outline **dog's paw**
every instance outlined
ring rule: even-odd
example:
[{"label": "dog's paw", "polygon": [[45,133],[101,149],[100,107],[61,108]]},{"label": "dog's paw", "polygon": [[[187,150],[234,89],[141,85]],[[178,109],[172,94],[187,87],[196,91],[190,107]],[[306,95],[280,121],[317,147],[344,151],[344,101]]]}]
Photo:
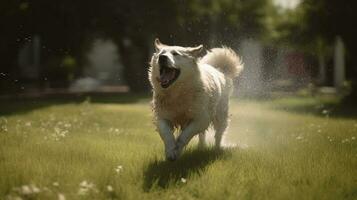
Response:
[{"label": "dog's paw", "polygon": [[178,156],[175,149],[168,151],[166,151],[166,160],[171,161],[175,161],[178,157]]},{"label": "dog's paw", "polygon": [[172,148],[166,149],[166,159],[170,161],[174,161],[178,159],[178,158],[181,154],[182,150],[184,146],[185,145],[181,145],[183,144],[179,142]]},{"label": "dog's paw", "polygon": [[181,154],[182,150],[182,147],[181,147],[177,145],[175,148],[170,150],[171,151],[166,151],[166,159],[170,161],[174,161],[178,159]]}]

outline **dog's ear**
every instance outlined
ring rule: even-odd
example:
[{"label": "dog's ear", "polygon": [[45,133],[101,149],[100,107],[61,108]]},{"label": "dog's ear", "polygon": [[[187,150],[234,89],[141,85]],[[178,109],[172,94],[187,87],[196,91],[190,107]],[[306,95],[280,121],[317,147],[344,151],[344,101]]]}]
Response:
[{"label": "dog's ear", "polygon": [[163,45],[157,37],[154,42],[155,49],[157,52],[161,50],[160,49],[164,46],[164,43]]},{"label": "dog's ear", "polygon": [[194,47],[188,47],[187,50],[188,53],[195,57],[198,57],[200,54],[203,48],[203,47],[202,43],[201,45]]}]

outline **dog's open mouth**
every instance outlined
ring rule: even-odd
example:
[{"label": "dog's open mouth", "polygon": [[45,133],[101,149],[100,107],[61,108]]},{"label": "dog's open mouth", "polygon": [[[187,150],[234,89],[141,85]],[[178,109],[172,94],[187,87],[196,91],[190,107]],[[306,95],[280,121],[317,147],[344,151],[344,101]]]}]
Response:
[{"label": "dog's open mouth", "polygon": [[175,68],[162,65],[160,67],[160,78],[159,76],[158,80],[160,83],[161,87],[166,88],[170,86],[178,77],[181,71]]}]

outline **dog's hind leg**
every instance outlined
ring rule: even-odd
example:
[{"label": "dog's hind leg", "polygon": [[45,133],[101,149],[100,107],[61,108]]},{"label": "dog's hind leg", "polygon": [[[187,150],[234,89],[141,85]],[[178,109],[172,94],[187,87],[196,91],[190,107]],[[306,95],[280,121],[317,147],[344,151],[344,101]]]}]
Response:
[{"label": "dog's hind leg", "polygon": [[215,134],[215,146],[216,148],[220,148],[221,146],[221,142],[225,131],[227,127],[227,123],[221,122],[217,122],[215,126],[216,133]]},{"label": "dog's hind leg", "polygon": [[178,137],[176,143],[176,157],[178,157],[181,153],[182,149],[187,145],[194,135],[204,132],[208,127],[209,125],[209,119],[208,114],[201,113],[201,116],[195,119],[191,122],[190,121],[189,125],[184,128],[181,133]]},{"label": "dog's hind leg", "polygon": [[201,148],[202,148],[206,147],[206,141],[204,140],[206,140],[205,136],[206,138],[205,132],[201,132],[201,134],[200,132],[198,136],[199,138],[198,147]]},{"label": "dog's hind leg", "polygon": [[220,148],[221,146],[221,142],[224,134],[227,128],[228,124],[228,106],[224,108],[219,110],[219,112],[217,112],[216,116],[213,122],[213,124],[215,131],[215,144],[216,148]]}]

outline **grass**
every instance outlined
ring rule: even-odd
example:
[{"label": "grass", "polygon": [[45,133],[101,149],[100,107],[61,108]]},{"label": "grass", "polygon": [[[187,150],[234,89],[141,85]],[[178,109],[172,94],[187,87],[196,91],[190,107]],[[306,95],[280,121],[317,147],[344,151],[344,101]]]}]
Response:
[{"label": "grass", "polygon": [[104,101],[94,100],[58,101],[44,100],[10,101],[2,102],[0,121],[0,199],[20,197],[24,199],[183,199],[357,199],[357,118],[353,116],[334,115],[335,111],[333,107],[326,107],[334,102],[324,102],[311,98],[288,98],[261,101],[253,100],[231,100],[231,124],[225,141],[238,146],[217,151],[210,147],[202,150],[197,149],[194,140],[180,159],[174,162],[164,161],[163,145],[152,124],[152,118],[148,99],[136,97],[132,99],[125,97],[123,102],[120,97]]}]

